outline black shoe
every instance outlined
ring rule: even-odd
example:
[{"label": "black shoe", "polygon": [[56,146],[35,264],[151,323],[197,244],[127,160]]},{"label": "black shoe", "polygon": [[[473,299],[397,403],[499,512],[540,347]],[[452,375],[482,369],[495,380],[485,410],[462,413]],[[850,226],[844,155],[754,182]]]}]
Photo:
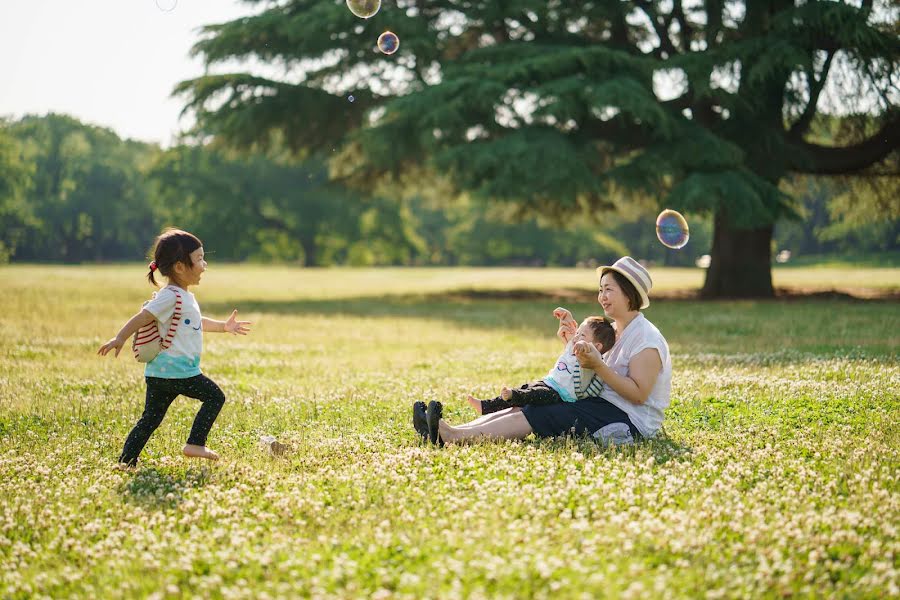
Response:
[{"label": "black shoe", "polygon": [[426,405],[421,400],[413,403],[413,425],[418,435],[421,436],[423,442],[428,441],[429,437],[429,425],[427,420]]},{"label": "black shoe", "polygon": [[429,437],[431,443],[436,444],[440,447],[443,447],[444,443],[439,434],[439,422],[442,417],[442,404],[437,401],[432,401],[428,404],[427,413],[427,421]]}]

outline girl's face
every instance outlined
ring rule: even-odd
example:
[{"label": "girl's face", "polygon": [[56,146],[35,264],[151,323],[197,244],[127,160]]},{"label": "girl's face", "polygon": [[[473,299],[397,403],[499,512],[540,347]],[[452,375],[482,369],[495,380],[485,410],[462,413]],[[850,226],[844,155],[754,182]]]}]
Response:
[{"label": "girl's face", "polygon": [[197,285],[200,283],[201,276],[208,266],[204,258],[204,251],[202,245],[189,255],[192,262],[192,266],[188,267],[180,263],[176,265],[176,269],[179,273],[179,278],[184,286]]},{"label": "girl's face", "polygon": [[628,300],[611,273],[607,272],[600,278],[600,287],[598,297],[598,301],[603,309],[606,316],[614,320],[618,317],[622,317],[629,312]]}]

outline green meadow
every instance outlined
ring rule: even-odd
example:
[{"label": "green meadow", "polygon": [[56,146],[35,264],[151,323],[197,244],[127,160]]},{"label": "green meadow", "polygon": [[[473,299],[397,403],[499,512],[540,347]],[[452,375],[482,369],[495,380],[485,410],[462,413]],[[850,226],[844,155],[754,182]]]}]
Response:
[{"label": "green meadow", "polygon": [[[900,268],[776,267],[775,285],[808,291],[837,289],[855,296],[891,296],[866,302],[834,294],[784,300],[699,302],[679,299],[703,283],[698,269],[653,269],[659,297],[644,314],[667,336],[675,364],[673,392],[663,435],[630,448],[604,448],[585,438],[533,439],[437,449],[419,444],[410,425],[412,401],[439,399],[451,424],[474,418],[464,395],[494,396],[502,386],[542,377],[560,351],[552,309],[566,305],[579,318],[598,313],[592,269],[298,269],[212,264],[195,292],[205,316],[224,319],[233,308],[254,322],[251,336],[205,335],[202,367],[224,390],[228,400],[208,440],[223,460],[205,464],[179,455],[199,403],[178,398],[131,473],[113,469],[125,437],[143,409],[142,370],[126,350],[116,359],[95,354],[151,293],[143,266],[5,266],[0,271],[0,598],[224,597],[469,598],[899,597],[900,593],[900,303]],[[271,434],[290,447],[283,456],[271,456],[258,441]]]}]

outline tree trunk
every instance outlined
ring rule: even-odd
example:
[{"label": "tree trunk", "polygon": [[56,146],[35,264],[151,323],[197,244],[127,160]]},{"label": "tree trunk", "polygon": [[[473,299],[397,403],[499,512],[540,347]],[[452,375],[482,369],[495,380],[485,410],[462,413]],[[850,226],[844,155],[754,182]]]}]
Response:
[{"label": "tree trunk", "polygon": [[729,223],[725,215],[717,213],[715,217],[713,243],[711,253],[711,261],[701,293],[702,298],[729,298],[740,297],[773,298],[774,294],[771,275],[771,247],[774,225],[751,229],[738,229]]}]

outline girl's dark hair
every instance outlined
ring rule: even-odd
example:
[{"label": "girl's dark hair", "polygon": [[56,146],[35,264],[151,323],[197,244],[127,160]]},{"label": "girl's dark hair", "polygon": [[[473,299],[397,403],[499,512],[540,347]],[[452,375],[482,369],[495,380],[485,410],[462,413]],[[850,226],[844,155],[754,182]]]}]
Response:
[{"label": "girl's dark hair", "polygon": [[628,306],[629,310],[634,311],[640,310],[642,299],[636,287],[625,276],[618,272],[611,269],[604,271],[604,274],[611,274],[626,297],[628,301]]},{"label": "girl's dark hair", "polygon": [[610,321],[601,316],[590,316],[585,319],[592,331],[595,341],[601,345],[604,353],[609,351],[615,343],[615,331]]},{"label": "girl's dark hair", "polygon": [[153,262],[147,277],[149,282],[156,287],[159,287],[154,276],[156,270],[166,277],[172,277],[175,265],[181,263],[190,268],[194,265],[189,255],[202,246],[202,242],[197,237],[190,233],[176,228],[167,228],[156,238],[153,249]]}]

